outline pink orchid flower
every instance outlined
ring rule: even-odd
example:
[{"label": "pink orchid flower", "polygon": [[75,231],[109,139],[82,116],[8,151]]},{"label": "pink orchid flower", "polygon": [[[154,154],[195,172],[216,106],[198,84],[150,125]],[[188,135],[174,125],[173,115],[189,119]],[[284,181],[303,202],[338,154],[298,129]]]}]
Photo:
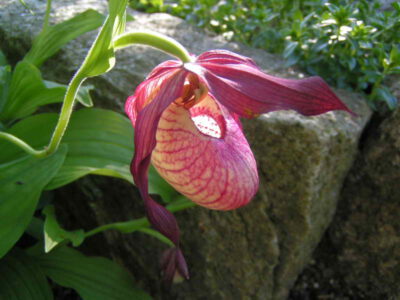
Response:
[{"label": "pink orchid flower", "polygon": [[189,63],[183,63],[179,61],[167,61],[157,66],[137,88],[133,96],[127,99],[125,109],[135,128],[135,152],[131,167],[131,172],[144,200],[148,218],[153,227],[170,239],[177,246],[164,254],[163,264],[165,280],[170,283],[177,274],[189,278],[187,266],[179,246],[179,228],[173,215],[149,196],[147,171],[151,161],[163,178],[178,191],[199,205],[215,210],[232,210],[247,204],[257,192],[259,183],[256,162],[246,139],[243,133],[239,117],[251,118],[260,114],[278,110],[292,109],[303,115],[316,115],[335,110],[344,110],[352,113],[338,98],[320,77],[312,77],[298,80],[279,78],[266,74],[249,58],[224,50],[206,51]]}]

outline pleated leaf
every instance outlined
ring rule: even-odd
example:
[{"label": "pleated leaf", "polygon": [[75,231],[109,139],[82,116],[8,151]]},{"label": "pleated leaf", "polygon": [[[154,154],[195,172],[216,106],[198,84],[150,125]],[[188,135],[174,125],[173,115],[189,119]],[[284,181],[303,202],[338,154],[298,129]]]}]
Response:
[{"label": "pleated leaf", "polygon": [[[13,73],[9,88],[8,90],[3,93],[6,100],[3,105],[3,108],[0,112],[0,120],[6,121],[25,117],[35,112],[38,107],[44,105],[63,101],[67,86],[43,80],[39,68],[28,62],[23,61],[18,63]],[[77,100],[86,106],[91,106],[93,105],[90,97],[89,90],[92,89],[92,85],[87,87],[81,87],[77,95]]]},{"label": "pleated leaf", "polygon": [[105,17],[101,14],[94,10],[90,9],[68,20],[53,26],[50,26],[46,31],[39,34],[34,41],[32,47],[23,60],[28,61],[37,66],[39,66],[50,57],[60,50],[60,48],[70,41],[83,34],[99,27],[104,21]]},{"label": "pleated leaf", "polygon": [[[48,157],[40,159],[30,156],[24,156],[16,160],[9,162],[0,165],[0,254],[0,258],[9,251],[23,233],[25,229],[28,225],[32,217],[42,190],[59,170],[64,160],[68,147],[64,145],[55,153]],[[0,149],[7,149],[0,145]]]},{"label": "pleated leaf", "polygon": [[49,300],[53,299],[52,291],[51,290],[46,277],[34,259],[28,255],[23,251],[19,249],[15,249],[0,260],[0,299],[9,300],[19,300],[23,299],[36,300]]},{"label": "pleated leaf", "polygon": [[7,100],[8,91],[12,76],[11,67],[10,65],[3,65],[5,66],[0,66],[0,117],[3,107]]},{"label": "pleated leaf", "polygon": [[134,300],[151,299],[146,293],[134,287],[134,280],[130,273],[117,264],[105,258],[99,257],[88,257],[75,250],[62,245],[47,254],[42,253],[36,256],[36,260],[46,275],[59,285],[75,289],[84,300]]},{"label": "pleated leaf", "polygon": [[[90,108],[92,109],[82,109],[73,113],[69,127],[63,139],[63,143],[67,144],[69,151],[64,163],[57,174],[45,189],[54,189],[69,183],[89,174],[105,175],[124,179],[132,183],[133,181],[129,167],[134,152],[133,139],[133,130],[129,120],[121,114],[107,110]],[[47,144],[57,120],[57,114],[48,113],[33,116],[22,120],[11,128],[9,132],[30,143],[33,147],[40,148]],[[176,197],[177,193],[165,180],[160,177],[155,169],[151,167],[149,175],[150,192],[161,195],[165,201],[170,202]],[[15,146],[3,147],[4,142],[0,140],[0,147],[2,151],[0,162],[15,159],[23,153]]]}]

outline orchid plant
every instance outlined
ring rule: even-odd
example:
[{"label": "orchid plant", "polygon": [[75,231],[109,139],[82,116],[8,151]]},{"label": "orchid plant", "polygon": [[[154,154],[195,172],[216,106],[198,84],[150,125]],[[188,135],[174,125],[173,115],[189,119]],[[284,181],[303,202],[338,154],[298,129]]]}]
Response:
[{"label": "orchid plant", "polygon": [[[109,0],[109,13],[89,53],[67,87],[63,87],[63,104],[60,114],[42,114],[30,116],[35,109],[53,101],[31,100],[24,103],[11,93],[0,108],[0,120],[8,122],[0,134],[2,153],[0,168],[0,217],[7,221],[0,228],[0,233],[5,237],[0,243],[0,255],[9,258],[15,254],[7,254],[24,232],[36,222],[40,222],[44,235],[44,250],[39,235],[35,235],[39,241],[29,252],[43,262],[43,272],[59,284],[74,288],[86,299],[90,299],[84,281],[66,279],[45,269],[49,262],[56,264],[63,257],[73,257],[78,264],[71,272],[84,278],[97,275],[80,269],[86,260],[64,245],[69,242],[78,247],[87,237],[108,229],[116,229],[126,233],[140,230],[156,237],[172,246],[161,257],[165,283],[170,284],[177,277],[189,278],[189,272],[180,244],[180,235],[178,225],[172,212],[190,207],[194,203],[213,210],[232,210],[247,204],[257,192],[259,183],[256,162],[242,129],[240,118],[252,118],[271,111],[292,109],[306,116],[316,115],[335,110],[350,111],[321,78],[317,77],[296,80],[280,78],[266,74],[249,58],[224,50],[211,50],[196,56],[192,55],[178,42],[161,34],[145,31],[124,33],[126,1]],[[99,157],[96,149],[113,143],[126,151],[132,141],[131,131],[124,117],[116,113],[89,108],[72,114],[76,100],[81,96],[81,85],[86,78],[100,75],[112,69],[115,63],[114,51],[135,44],[144,44],[165,52],[178,59],[164,62],[157,66],[126,101],[125,110],[135,130],[134,141],[135,150],[130,169],[134,182],[139,189],[144,200],[147,218],[104,225],[87,232],[80,230],[72,232],[63,230],[57,222],[53,206],[47,206],[43,211],[46,219],[44,224],[32,217],[43,189],[50,190],[64,185],[90,173],[118,177],[133,182],[126,164],[112,161],[109,156]],[[52,95],[53,91],[43,85],[38,68],[42,62],[56,52],[62,43],[47,53],[47,41],[59,33],[48,25],[50,1],[48,1],[45,25],[31,50],[14,72],[13,79],[19,68],[34,70],[40,92]],[[151,163],[165,180],[180,193],[192,201],[174,202],[166,208],[150,197],[148,169]],[[104,128],[104,144],[87,144],[87,137],[79,129],[81,125],[94,135],[99,127]],[[106,284],[126,288],[126,274]],[[88,163],[78,159],[77,149],[85,149],[86,155],[94,157]],[[14,208],[13,196],[27,204],[20,208]],[[131,154],[119,150],[123,160],[130,159]],[[58,266],[66,273],[72,266]],[[91,128],[87,120],[98,122]],[[110,262],[103,262],[103,266],[110,268]],[[132,296],[136,293],[128,290],[127,295]],[[47,133],[37,130],[44,127]],[[28,103],[32,109],[25,110]]]},{"label": "orchid plant", "polygon": [[155,68],[127,101],[125,109],[135,128],[135,153],[131,166],[131,172],[145,202],[148,217],[152,225],[175,244],[176,248],[173,252],[169,252],[167,261],[163,264],[166,282],[171,282],[176,272],[185,278],[189,277],[186,264],[179,248],[179,229],[173,215],[153,200],[148,194],[147,171],[151,162],[162,176],[178,191],[197,204],[214,210],[232,210],[247,204],[257,191],[259,182],[256,162],[241,127],[240,117],[252,118],[260,114],[278,110],[292,109],[304,115],[316,115],[335,110],[351,112],[338,98],[321,78],[317,77],[296,80],[280,78],[266,74],[249,58],[224,50],[211,50],[196,57],[184,52],[179,61],[166,61]]}]

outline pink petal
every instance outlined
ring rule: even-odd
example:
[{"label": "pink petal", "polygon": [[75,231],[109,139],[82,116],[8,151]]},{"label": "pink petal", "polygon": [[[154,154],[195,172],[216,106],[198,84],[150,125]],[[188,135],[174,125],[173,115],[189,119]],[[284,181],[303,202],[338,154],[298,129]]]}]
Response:
[{"label": "pink petal", "polygon": [[[163,207],[150,198],[148,192],[148,170],[151,154],[156,144],[155,136],[158,123],[162,113],[168,106],[173,101],[181,95],[183,85],[187,72],[181,70],[177,70],[165,76],[160,80],[146,81],[149,85],[139,87],[134,96],[128,99],[126,107],[127,113],[130,117],[136,129],[134,140],[135,142],[135,154],[131,165],[131,169],[136,185],[137,185],[146,204],[146,209],[148,217],[153,226],[177,245],[179,242],[179,228],[173,215]],[[152,102],[144,97],[156,93],[151,98]],[[140,106],[140,111],[137,107]]]},{"label": "pink petal", "polygon": [[176,220],[172,213],[167,210],[167,209],[156,202],[150,197],[148,196],[144,197],[146,209],[147,216],[149,221],[155,229],[168,238],[176,245],[178,246],[180,237],[179,228]]},{"label": "pink petal", "polygon": [[252,59],[238,54],[227,50],[212,50],[205,52],[198,56],[196,60],[196,63],[200,64],[200,65],[204,63],[211,63],[223,65],[230,64],[241,64],[248,65],[255,68],[259,69],[259,68],[254,62]]},{"label": "pink petal", "polygon": [[189,279],[189,273],[186,262],[182,253],[182,251],[178,248],[170,248],[165,251],[162,256],[161,263],[163,274],[163,280],[166,286],[168,287],[175,281],[179,282],[182,278]]},{"label": "pink petal", "polygon": [[186,261],[181,250],[178,248],[176,251],[176,261],[177,269],[182,277],[186,279],[189,279],[189,271],[187,266]]},{"label": "pink petal", "polygon": [[149,74],[146,79],[147,80],[152,78],[157,77],[166,73],[170,73],[178,68],[182,67],[183,66],[182,62],[181,62],[177,60],[170,60],[163,62],[154,68]]},{"label": "pink petal", "polygon": [[263,73],[259,69],[246,64],[232,64],[224,65],[207,62],[202,62],[201,65],[194,66],[189,64],[184,65],[186,69],[197,74],[208,87],[210,92],[216,99],[230,110],[244,117],[252,117],[255,115],[272,111],[291,109],[296,111],[304,115],[315,115],[327,112],[333,110],[344,110],[352,113],[331,90],[327,84],[319,77],[312,77],[298,80],[280,78]]},{"label": "pink petal", "polygon": [[[258,190],[258,178],[255,160],[248,144],[238,123],[223,107],[219,107],[211,97],[207,97],[188,111],[183,107],[172,103],[161,117],[157,131],[157,144],[152,156],[152,162],[160,174],[177,190],[198,204],[208,208],[222,210],[231,210],[247,204]],[[204,122],[202,132],[196,126],[193,120],[199,116]],[[215,124],[219,126],[219,130],[214,130]],[[219,139],[208,134],[216,136],[221,135]],[[213,122],[207,124],[212,118]]]},{"label": "pink petal", "polygon": [[131,120],[134,127],[136,122],[137,114],[150,102],[154,99],[158,92],[163,82],[171,76],[175,72],[180,69],[173,65],[177,65],[177,61],[166,61],[155,68],[149,75],[146,80],[139,85],[136,89],[135,93],[126,100],[125,107],[125,111]]}]

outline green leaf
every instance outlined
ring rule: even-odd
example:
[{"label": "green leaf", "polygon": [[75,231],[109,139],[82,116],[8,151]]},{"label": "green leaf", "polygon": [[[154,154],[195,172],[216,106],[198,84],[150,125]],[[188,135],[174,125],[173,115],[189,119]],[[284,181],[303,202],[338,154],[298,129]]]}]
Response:
[{"label": "green leaf", "polygon": [[[27,228],[25,229],[25,233],[26,233],[38,240],[40,240],[43,238],[44,224],[43,220],[37,217],[33,217]],[[39,207],[36,209],[40,209]]]},{"label": "green leaf", "polygon": [[133,135],[133,130],[129,123],[128,119],[120,114],[108,110],[96,109],[83,109],[74,113],[71,119],[70,125],[64,137],[63,142],[68,144],[70,151],[68,156],[63,166],[57,175],[47,187],[49,189],[53,189],[64,185],[88,174],[94,174],[112,176],[125,179],[132,182],[131,176],[128,167],[133,154],[133,147],[132,143]]},{"label": "green leaf", "polygon": [[300,60],[300,56],[294,55],[292,55],[286,59],[284,66],[287,67],[291,66],[295,64]]},{"label": "green leaf", "polygon": [[78,102],[79,102],[86,107],[93,107],[93,101],[90,95],[90,91],[95,89],[93,85],[87,85],[85,86],[80,86],[76,98]]},{"label": "green leaf", "polygon": [[400,52],[397,46],[392,46],[392,48],[390,52],[390,63],[395,65],[399,65],[400,63]]},{"label": "green leaf", "polygon": [[283,54],[284,58],[287,58],[291,56],[294,51],[297,47],[299,43],[297,42],[288,42],[286,46]]},{"label": "green leaf", "polygon": [[299,21],[303,20],[303,15],[301,11],[302,10],[296,10],[293,14],[293,19],[296,20],[301,20]]},{"label": "green leaf", "polygon": [[0,261],[0,272],[1,276],[0,285],[0,299],[9,300],[18,300],[22,299],[37,300],[49,300],[53,299],[52,291],[44,274],[41,269],[32,257],[28,256],[25,252],[19,249],[14,249]]},{"label": "green leaf", "polygon": [[8,65],[7,59],[6,58],[2,51],[0,49],[0,66],[4,66]]},{"label": "green leaf", "polygon": [[[90,91],[94,89],[94,85],[87,85],[83,86],[80,86],[80,87],[76,96],[76,100],[86,107],[93,107],[93,101],[90,95]],[[64,89],[63,92],[63,96],[66,92],[67,88],[67,85],[60,84],[52,81],[44,81],[44,83],[47,88],[51,88],[60,87]],[[63,97],[57,99],[61,102],[63,101]]]},{"label": "green leaf", "polygon": [[[23,61],[18,63],[13,73],[10,85],[2,113],[0,115],[0,120],[11,120],[25,117],[31,114],[40,106],[53,103],[62,102],[68,86],[52,82],[43,80],[40,72],[38,68],[29,62]],[[81,86],[77,95],[77,100],[85,106],[93,106],[93,103],[89,93],[93,86],[89,85],[87,86]],[[2,103],[0,99],[0,108]],[[0,70],[0,77],[1,75],[1,68]]]},{"label": "green leaf", "polygon": [[37,108],[39,106],[51,103],[63,101],[62,100],[65,93],[65,88],[59,87],[47,88],[42,79],[39,69],[33,65],[27,62],[19,62],[17,65],[13,73],[8,93],[7,101],[4,105],[3,110],[0,116],[0,120],[10,120],[24,117],[34,112]]},{"label": "green leaf", "polygon": [[[89,174],[105,175],[124,179],[133,183],[129,167],[134,151],[132,126],[128,118],[118,113],[107,110],[90,108],[77,111],[72,115],[69,127],[62,141],[68,145],[68,154],[63,165],[57,174],[45,189],[54,189],[69,183]],[[24,119],[13,126],[8,132],[22,139],[38,150],[47,144],[57,120],[57,114],[41,114]],[[176,198],[177,192],[151,167],[149,173],[149,192],[161,195],[164,201],[169,202]],[[15,159],[22,155],[22,151],[13,145],[6,145],[0,140],[0,147],[2,151],[0,162]]]},{"label": "green leaf", "polygon": [[386,86],[380,86],[380,87],[376,89],[374,93],[375,97],[374,98],[380,101],[382,101],[386,103],[389,108],[389,109],[394,110],[397,106],[397,99]]},{"label": "green leaf", "polygon": [[[58,114],[54,113],[47,113],[45,114],[38,114],[27,118],[20,121],[6,131],[7,132],[14,135],[23,140],[37,150],[46,146],[52,134],[53,130],[58,118]],[[26,155],[19,147],[6,141],[0,139],[0,147],[1,151],[0,160],[0,164],[5,163],[9,161],[16,160]]]},{"label": "green leaf", "polygon": [[28,61],[37,66],[39,66],[50,57],[60,50],[60,48],[70,41],[83,34],[100,27],[104,20],[104,16],[96,11],[91,9],[90,9],[68,20],[56,25],[49,27],[46,31],[39,34],[34,41],[32,47],[25,57],[24,60]]},{"label": "green leaf", "polygon": [[41,267],[46,275],[59,285],[75,289],[84,300],[132,300],[151,299],[146,293],[134,287],[134,280],[130,273],[112,261],[101,257],[89,257],[85,256],[76,250],[63,246],[55,249],[47,254],[42,253],[35,256],[37,262]]},{"label": "green leaf", "polygon": [[78,74],[81,78],[97,76],[110,70],[115,64],[115,57],[114,52],[113,39],[124,32],[126,20],[126,10],[127,0],[109,0],[109,14],[100,32],[92,46],[79,71]]},{"label": "green leaf", "polygon": [[63,162],[68,148],[64,146],[54,154],[45,158],[40,159],[29,156],[24,156],[17,160],[6,163],[0,165],[0,218],[1,222],[0,227],[0,258],[12,247],[22,234],[32,218],[33,214],[42,190],[56,173],[59,169]]},{"label": "green leaf", "polygon": [[353,70],[356,67],[357,61],[354,57],[350,57],[347,61],[348,66],[349,70]]},{"label": "green leaf", "polygon": [[7,100],[7,97],[12,76],[11,70],[11,66],[7,65],[3,66],[0,66],[0,115],[3,108],[3,107]]},{"label": "green leaf", "polygon": [[74,247],[78,246],[83,242],[84,238],[84,232],[82,229],[73,231],[67,231],[61,228],[57,220],[55,215],[55,211],[53,206],[48,206],[44,208],[43,212],[46,217],[44,226],[45,244],[45,252],[47,253],[51,251],[55,247],[61,243],[65,241],[71,241]]},{"label": "green leaf", "polygon": [[388,74],[400,74],[400,66],[398,66],[396,67],[390,68],[390,71],[389,69]]}]

